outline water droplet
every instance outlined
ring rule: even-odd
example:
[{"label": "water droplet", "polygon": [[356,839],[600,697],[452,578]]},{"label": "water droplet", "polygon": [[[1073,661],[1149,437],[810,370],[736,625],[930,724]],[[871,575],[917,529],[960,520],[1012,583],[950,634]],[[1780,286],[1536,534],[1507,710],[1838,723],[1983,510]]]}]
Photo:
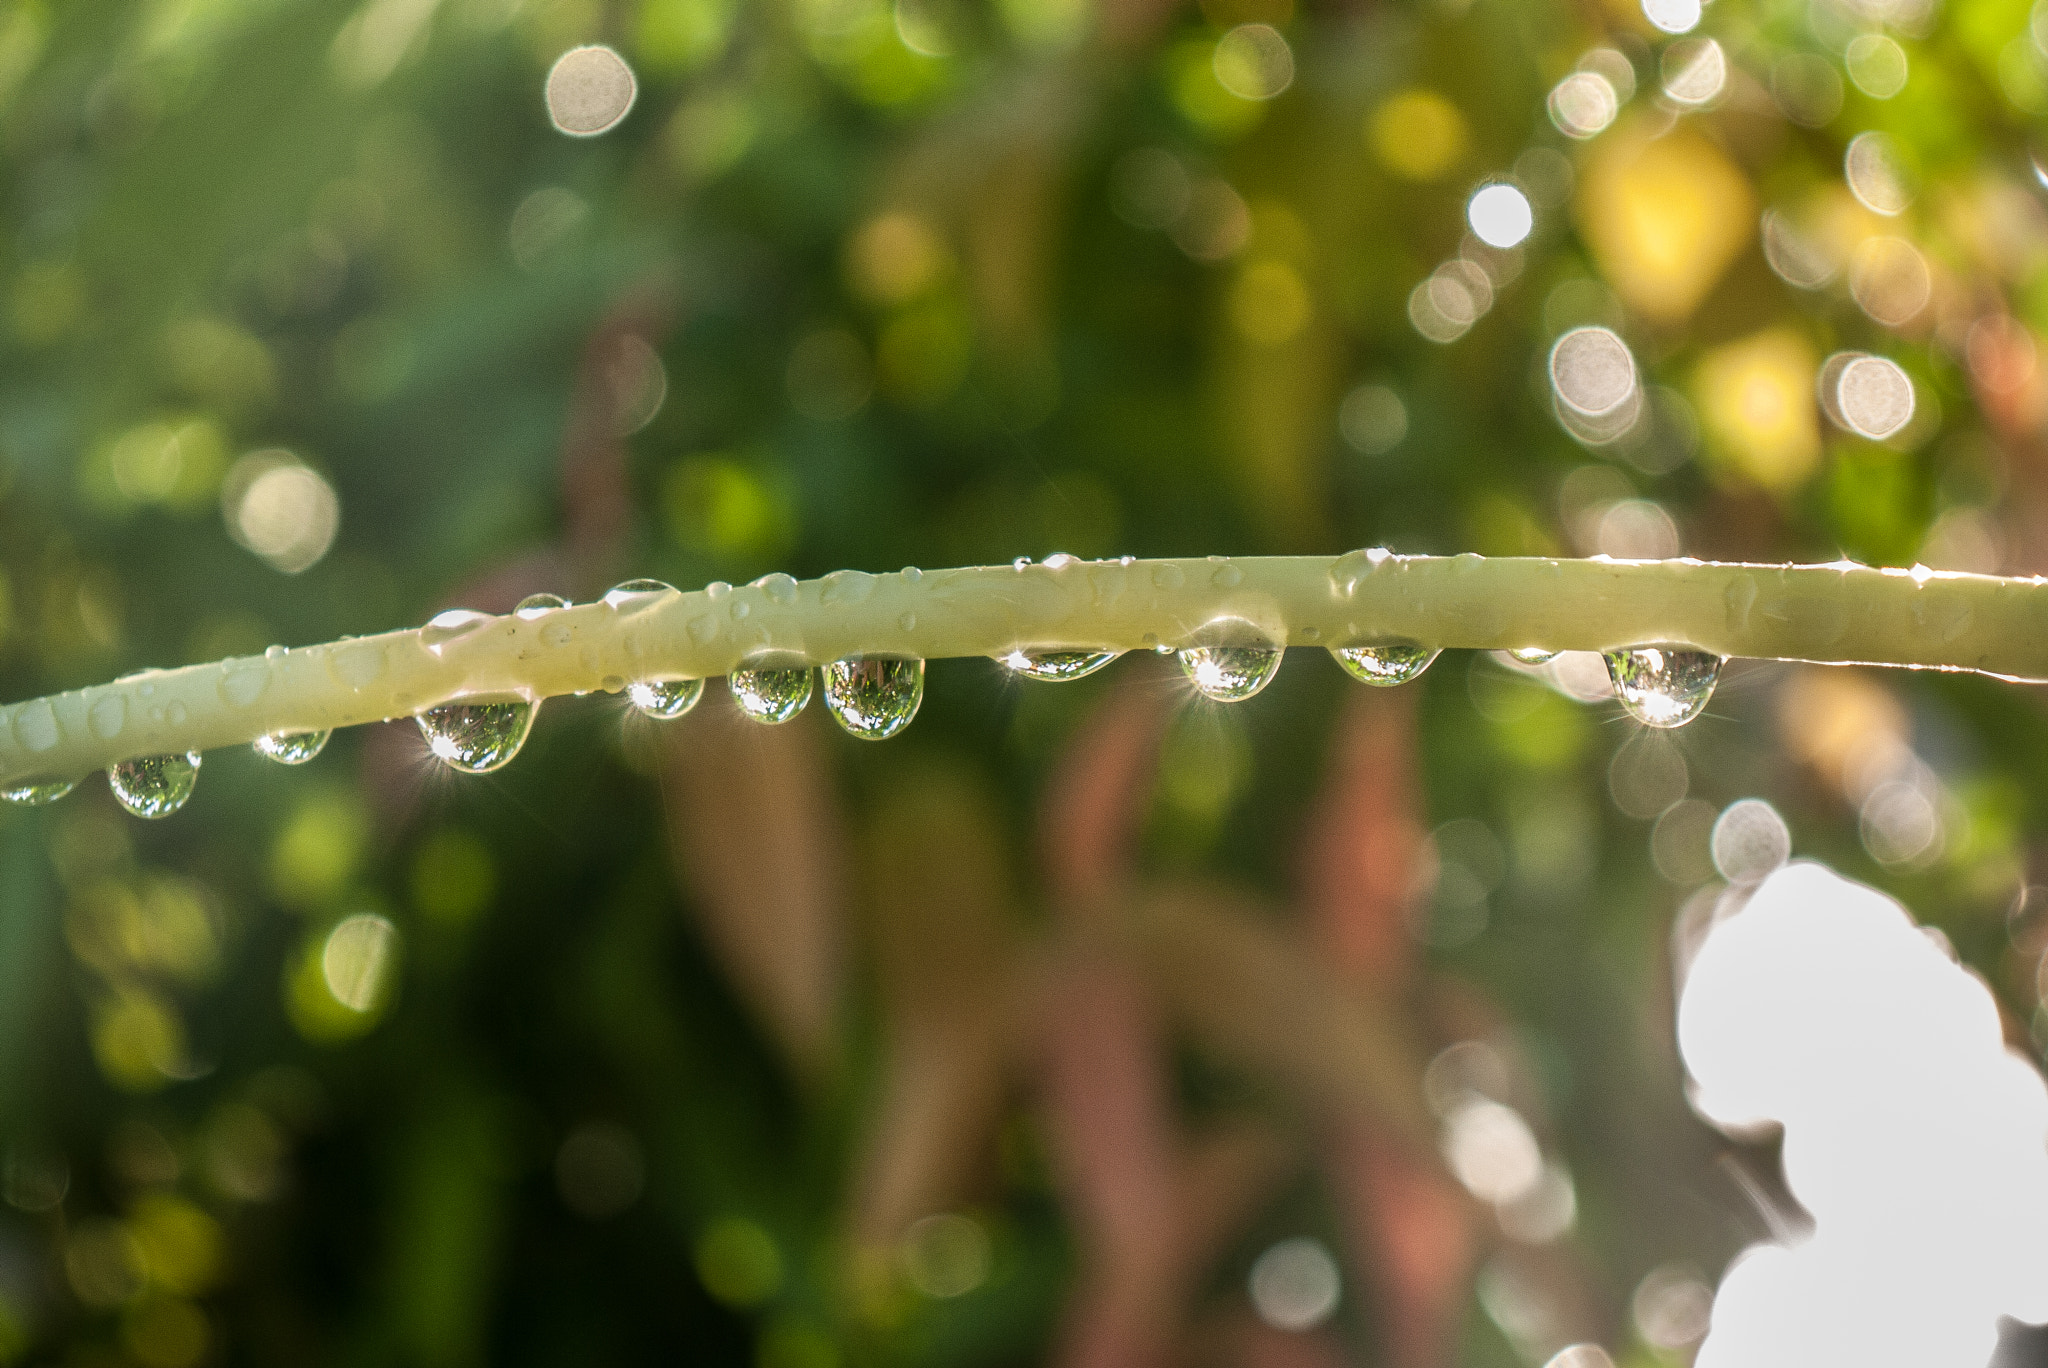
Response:
[{"label": "water droplet", "polygon": [[923,579],[923,571],[917,566],[906,566],[899,572],[902,579],[906,584],[916,585]]},{"label": "water droplet", "polygon": [[1536,667],[1544,665],[1556,658],[1559,652],[1544,647],[1529,647],[1513,648],[1508,651],[1509,656],[1517,662],[1527,666]]},{"label": "water droplet", "polygon": [[715,618],[708,613],[691,618],[686,625],[686,630],[691,639],[700,645],[707,644],[717,635],[719,627]]},{"label": "water droplet", "polygon": [[714,601],[721,600],[732,592],[732,587],[728,582],[720,581],[713,581],[705,586],[704,592],[708,598]]},{"label": "water droplet", "polygon": [[860,739],[881,740],[894,736],[910,723],[921,705],[926,662],[916,658],[861,657],[834,661],[823,667],[825,701],[835,720],[850,734]]},{"label": "water droplet", "polygon": [[127,705],[125,697],[118,693],[111,693],[96,699],[88,709],[88,724],[94,734],[104,740],[111,740],[118,736],[125,726]]},{"label": "water droplet", "polygon": [[1249,698],[1264,688],[1277,673],[1283,654],[1282,648],[1268,645],[1230,645],[1226,646],[1194,646],[1181,649],[1176,653],[1180,666],[1201,693],[1216,702],[1234,702]]},{"label": "water droplet", "polygon": [[1242,570],[1232,564],[1227,563],[1220,566],[1212,573],[1211,580],[1216,587],[1228,589],[1233,588],[1240,584],[1244,578]]},{"label": "water droplet", "polygon": [[268,665],[247,664],[226,666],[218,681],[217,693],[228,706],[239,708],[251,706],[267,689],[272,675]]},{"label": "water droplet", "polygon": [[1055,570],[1063,569],[1079,563],[1078,558],[1069,553],[1061,552],[1055,552],[1045,558],[1042,564],[1048,569]]},{"label": "water droplet", "polygon": [[634,707],[645,716],[662,720],[673,720],[686,714],[697,704],[703,692],[704,682],[701,678],[652,681],[638,681],[627,686],[627,696]]},{"label": "water droplet", "polygon": [[1032,563],[1031,557],[1026,556],[1019,556],[1013,560],[1012,565],[1014,570],[1021,572],[1027,569]]},{"label": "water droplet", "polygon": [[1680,646],[1656,645],[1606,652],[1605,657],[1612,684],[1626,711],[1639,722],[1657,728],[1674,728],[1689,722],[1704,709],[1714,689],[1723,660],[1714,654]]},{"label": "water droplet", "polygon": [[183,807],[195,788],[197,773],[202,761],[201,754],[195,751],[182,754],[168,754],[135,758],[113,765],[107,772],[110,788],[121,805],[135,816],[147,819],[166,817]]},{"label": "water droplet", "polygon": [[751,604],[743,599],[734,601],[728,611],[731,618],[735,621],[743,621],[751,615]]},{"label": "water droplet", "polygon": [[501,767],[515,757],[529,734],[539,704],[523,701],[491,703],[451,703],[422,712],[415,717],[433,755],[451,768],[467,773],[485,773]]},{"label": "water droplet", "polygon": [[602,602],[615,610],[630,608],[636,609],[651,605],[658,596],[677,592],[672,585],[654,579],[634,579],[616,585],[603,596]]},{"label": "water droplet", "polygon": [[826,575],[821,583],[820,602],[827,604],[841,603],[852,604],[864,601],[873,591],[876,577],[864,572],[849,570],[842,570]]},{"label": "water droplet", "polygon": [[1031,652],[1016,650],[997,659],[1016,673],[1032,679],[1062,682],[1082,678],[1102,668],[1117,658],[1120,653],[1115,651],[1062,650]]},{"label": "water droplet", "polygon": [[728,688],[743,712],[754,720],[770,724],[786,722],[801,712],[810,699],[812,686],[809,666],[739,669],[728,676]]},{"label": "water droplet", "polygon": [[1366,645],[1330,648],[1331,654],[1348,675],[1365,683],[1388,687],[1399,685],[1419,677],[1439,654],[1439,650],[1410,641],[1391,641]]},{"label": "water droplet", "polygon": [[331,736],[331,730],[300,732],[280,732],[263,735],[252,742],[252,747],[258,754],[276,762],[287,765],[299,765],[308,762],[321,753]]},{"label": "water droplet", "polygon": [[285,657],[288,649],[279,644],[272,644],[265,649],[264,659],[274,661]]},{"label": "water droplet", "polygon": [[1120,567],[1127,568],[1135,564],[1137,558],[1134,555],[1126,554],[1118,557],[1117,562]]},{"label": "water droplet", "polygon": [[907,632],[915,630],[917,623],[917,618],[915,612],[907,611],[899,616],[898,623],[900,629]]},{"label": "water droplet", "polygon": [[77,780],[30,780],[0,788],[0,800],[19,805],[36,806],[52,803],[68,794],[76,785]]},{"label": "water droplet", "polygon": [[1164,563],[1154,567],[1151,576],[1154,586],[1162,590],[1176,590],[1182,587],[1185,582],[1185,574],[1176,564]]},{"label": "water droplet", "polygon": [[514,612],[520,618],[529,620],[543,616],[550,612],[571,606],[569,600],[561,596],[547,593],[536,593],[523,598],[515,607]]},{"label": "water droplet", "polygon": [[40,753],[54,748],[60,740],[60,730],[54,711],[46,699],[35,699],[21,705],[12,718],[14,732],[21,745],[29,751]]},{"label": "water droplet", "polygon": [[796,580],[786,573],[776,572],[762,577],[754,582],[753,587],[760,588],[770,600],[780,605],[787,606],[795,603],[798,596],[798,585]]},{"label": "water droplet", "polygon": [[439,654],[447,644],[487,625],[492,620],[488,615],[465,609],[451,609],[436,615],[419,632],[420,643],[429,650]]}]

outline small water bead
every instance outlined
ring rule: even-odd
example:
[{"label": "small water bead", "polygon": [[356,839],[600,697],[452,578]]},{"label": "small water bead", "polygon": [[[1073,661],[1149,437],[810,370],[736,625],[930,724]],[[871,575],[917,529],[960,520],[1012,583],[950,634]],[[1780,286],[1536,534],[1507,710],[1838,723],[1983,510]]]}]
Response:
[{"label": "small water bead", "polygon": [[677,592],[672,585],[654,579],[634,579],[619,584],[607,591],[602,600],[607,606],[617,609],[644,597]]},{"label": "small water bead", "polygon": [[1120,652],[1106,651],[1062,650],[1031,652],[1016,650],[998,659],[1015,673],[1032,679],[1061,682],[1079,679],[1096,672],[1117,658]]},{"label": "small water bead", "polygon": [[30,780],[0,789],[0,799],[10,803],[27,806],[38,806],[52,803],[65,796],[75,788],[77,780]]},{"label": "small water bead", "polygon": [[1031,558],[1027,556],[1021,556],[1014,559],[1012,563],[1012,568],[1020,572],[1025,570],[1031,566],[1032,562]]},{"label": "small water bead", "polygon": [[540,617],[555,610],[570,607],[570,601],[562,596],[546,593],[536,593],[523,598],[515,607],[514,612],[520,618],[529,620]]},{"label": "small water bead", "polygon": [[911,722],[921,705],[926,663],[918,658],[856,657],[831,662],[823,668],[825,701],[834,718],[846,732],[860,739],[881,740],[894,736]]},{"label": "small water bead", "polygon": [[529,735],[538,704],[523,700],[497,703],[451,703],[419,713],[416,720],[432,754],[453,769],[478,775],[498,769],[515,757]]},{"label": "small water bead", "polygon": [[1541,647],[1522,647],[1510,649],[1507,653],[1513,660],[1526,666],[1537,667],[1547,664],[1556,658],[1559,652]]},{"label": "small water bead", "polygon": [[304,764],[319,755],[331,737],[331,729],[291,733],[273,733],[258,737],[251,745],[258,754],[276,762],[287,765]]},{"label": "small water bead", "polygon": [[626,692],[631,704],[643,715],[660,720],[672,720],[681,717],[692,710],[702,696],[704,685],[703,679],[677,679],[656,681],[640,681],[627,685]]},{"label": "small water bead", "polygon": [[753,587],[759,588],[772,601],[780,605],[787,606],[796,602],[799,590],[797,581],[787,573],[777,572],[762,577],[753,582]]},{"label": "small water bead", "polygon": [[1713,692],[1723,660],[1717,655],[1682,646],[1654,645],[1607,652],[1603,654],[1616,695],[1629,715],[1647,726],[1673,729],[1694,719],[1704,709]]},{"label": "small water bead", "polygon": [[1061,552],[1055,552],[1045,558],[1043,565],[1048,569],[1057,570],[1066,568],[1079,563],[1079,558],[1069,553]]},{"label": "small water bead", "polygon": [[1176,654],[1181,668],[1204,696],[1219,702],[1235,702],[1250,698],[1264,688],[1277,673],[1283,654],[1281,647],[1252,645],[1194,646],[1180,649]]},{"label": "small water bead", "polygon": [[202,758],[198,751],[141,757],[117,763],[107,771],[110,789],[121,805],[133,815],[147,819],[163,818],[179,810],[192,795]]},{"label": "small water bead", "polygon": [[1439,654],[1439,650],[1410,641],[1395,641],[1358,646],[1330,648],[1330,653],[1347,674],[1367,684],[1390,688],[1419,678]]},{"label": "small water bead", "polygon": [[728,688],[745,715],[754,720],[768,724],[784,723],[795,717],[808,703],[812,690],[811,672],[809,666],[739,669],[728,676]]}]

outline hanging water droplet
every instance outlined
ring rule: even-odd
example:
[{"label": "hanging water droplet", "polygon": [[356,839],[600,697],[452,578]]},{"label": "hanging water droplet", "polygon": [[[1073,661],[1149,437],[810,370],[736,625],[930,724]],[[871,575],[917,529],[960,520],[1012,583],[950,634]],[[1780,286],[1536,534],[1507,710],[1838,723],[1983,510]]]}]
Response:
[{"label": "hanging water droplet", "polygon": [[686,714],[697,704],[703,692],[704,682],[701,678],[653,681],[638,681],[627,686],[626,691],[631,704],[643,715],[660,720],[673,720]]},{"label": "hanging water droplet", "polygon": [[141,757],[114,764],[107,772],[110,788],[123,807],[135,816],[147,819],[166,817],[180,809],[192,795],[202,758],[198,751]]},{"label": "hanging water droplet", "polygon": [[1332,647],[1329,651],[1346,673],[1363,682],[1377,686],[1392,687],[1418,678],[1438,656],[1440,650],[1403,640],[1348,647]]},{"label": "hanging water droplet", "polygon": [[812,687],[811,672],[808,666],[745,669],[734,671],[727,678],[728,689],[744,713],[754,720],[769,724],[785,723],[801,712],[810,699]]},{"label": "hanging water droplet", "polygon": [[1673,728],[1689,722],[1703,710],[1712,695],[1723,660],[1717,655],[1682,646],[1656,645],[1605,652],[1604,656],[1614,688],[1626,711],[1638,721],[1652,727]]},{"label": "hanging water droplet", "polygon": [[467,773],[485,773],[499,768],[515,757],[529,734],[539,704],[525,701],[488,703],[451,703],[421,712],[415,718],[432,754],[451,768]]},{"label": "hanging water droplet", "polygon": [[1511,648],[1507,653],[1514,661],[1527,666],[1536,667],[1544,665],[1555,659],[1559,652],[1544,647],[1532,647]]},{"label": "hanging water droplet", "polygon": [[616,585],[603,596],[602,602],[616,610],[626,606],[640,606],[635,600],[651,602],[653,596],[677,592],[672,585],[654,579],[634,579]]},{"label": "hanging water droplet", "polygon": [[825,700],[834,718],[848,733],[860,739],[881,740],[894,736],[910,723],[921,705],[926,662],[915,658],[861,657],[837,660],[823,667]]},{"label": "hanging water droplet", "polygon": [[998,659],[1015,673],[1032,679],[1063,682],[1082,678],[1102,668],[1117,658],[1120,652],[1111,651],[1061,650],[1030,652],[1014,650]]},{"label": "hanging water droplet", "polygon": [[306,763],[321,753],[331,736],[331,730],[271,733],[257,738],[251,746],[260,755],[284,765],[298,765]]},{"label": "hanging water droplet", "polygon": [[518,617],[529,620],[543,616],[550,612],[571,606],[570,601],[562,596],[546,593],[537,593],[528,596],[519,601],[514,610]]},{"label": "hanging water droplet", "polygon": [[1283,654],[1281,647],[1263,645],[1230,645],[1226,646],[1192,646],[1177,651],[1179,665],[1201,693],[1216,702],[1233,702],[1248,699],[1264,688],[1277,673]]},{"label": "hanging water droplet", "polygon": [[36,806],[52,803],[68,794],[76,785],[77,780],[31,780],[0,788],[0,800],[19,805]]}]

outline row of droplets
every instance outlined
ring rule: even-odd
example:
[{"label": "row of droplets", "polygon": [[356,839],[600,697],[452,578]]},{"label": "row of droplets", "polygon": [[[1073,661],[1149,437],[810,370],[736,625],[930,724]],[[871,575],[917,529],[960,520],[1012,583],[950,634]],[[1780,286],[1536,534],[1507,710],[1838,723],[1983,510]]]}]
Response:
[{"label": "row of droplets", "polygon": [[[1617,698],[1631,717],[1654,728],[1677,728],[1700,714],[1713,692],[1722,663],[1720,656],[1680,646],[1652,645],[1609,651],[1604,656]],[[910,725],[922,702],[926,662],[912,657],[858,655],[821,666],[827,709],[843,729],[859,739],[886,740]],[[457,772],[480,774],[501,768],[518,754],[531,730],[539,700],[446,703],[415,715],[431,754]],[[1218,702],[1240,702],[1260,692],[1276,675],[1285,651],[1281,645],[1257,642],[1156,648],[1173,656],[1199,693]],[[140,818],[161,818],[181,809],[195,788],[202,755],[192,751],[122,760],[107,771],[110,788],[123,807]],[[733,671],[727,677],[728,688],[744,716],[765,724],[787,723],[807,706],[814,690],[810,665],[766,665]],[[1371,685],[1393,687],[1421,676],[1440,652],[1410,640],[1328,648],[1346,674]],[[1092,675],[1123,653],[1115,650],[1019,650],[997,658],[1020,677],[1061,683]],[[623,689],[631,705],[644,716],[666,722],[693,710],[704,692],[703,678],[635,680]],[[285,765],[302,765],[322,753],[330,730],[269,733],[251,744],[259,755]],[[0,800],[31,805],[51,803],[71,792],[77,780],[33,780],[0,790]],[[659,580],[631,580],[612,589],[603,600],[614,607],[639,596],[675,592]],[[527,619],[570,606],[564,597],[539,593],[521,601],[514,612]],[[1540,647],[1510,651],[1523,665],[1540,666],[1558,654]]]}]

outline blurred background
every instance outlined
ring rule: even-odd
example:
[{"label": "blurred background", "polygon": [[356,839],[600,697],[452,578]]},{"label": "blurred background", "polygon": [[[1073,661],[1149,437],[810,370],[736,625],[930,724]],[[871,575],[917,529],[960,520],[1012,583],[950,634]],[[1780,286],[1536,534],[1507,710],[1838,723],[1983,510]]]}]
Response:
[{"label": "blurred background", "polygon": [[[0,26],[0,695],[11,700],[172,666],[659,577],[680,584],[1048,556],[1447,552],[1834,560],[2012,573],[2048,570],[2040,329],[2048,324],[2048,11],[2002,0],[1067,0],[5,0]],[[2048,733],[2028,689],[1983,679],[1732,664],[1708,716],[1673,734],[1623,720],[1597,659],[1447,655],[1417,684],[1372,691],[1302,650],[1256,700],[1220,708],[1148,655],[1066,686],[1020,682],[991,661],[934,661],[919,721],[887,746],[857,745],[815,708],[785,728],[742,722],[717,683],[690,717],[660,725],[604,695],[548,702],[518,762],[484,778],[435,767],[409,722],[345,733],[302,770],[216,752],[182,813],[138,823],[94,780],[54,807],[0,811],[0,1359],[87,1365],[729,1363],[775,1368],[988,1364],[1539,1365],[1573,1343],[1570,1368],[1687,1363],[1732,1254],[1801,1225],[1769,1131],[1723,1135],[1692,1110],[1672,1031],[1678,975],[1718,910],[1792,850],[1901,897],[1996,991],[2009,1042],[2034,1055],[2048,917],[2041,839]],[[2042,1361],[2012,1328],[2001,1361]]]}]

